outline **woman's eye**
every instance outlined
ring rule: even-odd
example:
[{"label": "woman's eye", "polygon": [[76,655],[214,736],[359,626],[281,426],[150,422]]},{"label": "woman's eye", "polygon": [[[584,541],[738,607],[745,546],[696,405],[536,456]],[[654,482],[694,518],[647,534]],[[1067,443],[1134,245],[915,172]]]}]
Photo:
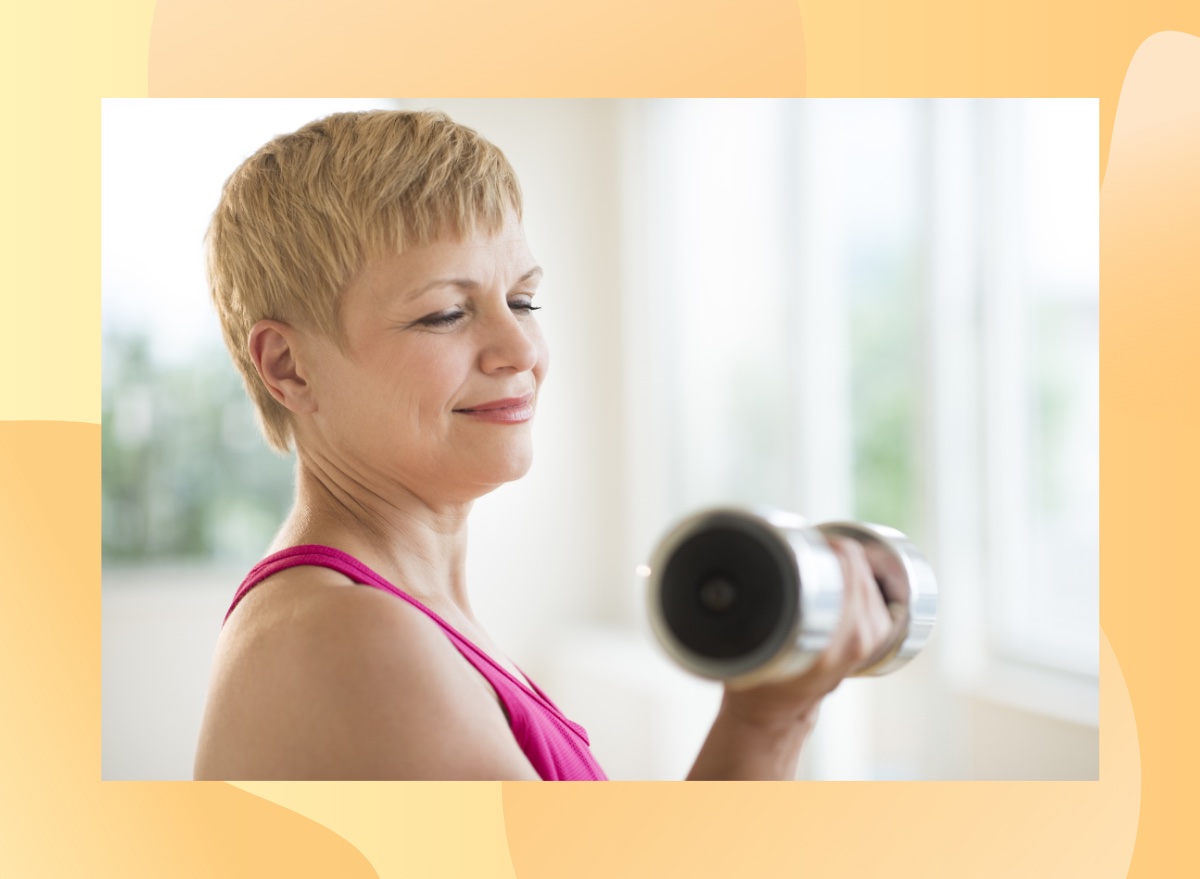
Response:
[{"label": "woman's eye", "polygon": [[421,319],[419,323],[424,326],[439,328],[452,326],[456,323],[465,315],[465,311],[456,308],[434,314]]},{"label": "woman's eye", "polygon": [[539,306],[534,306],[530,300],[524,299],[510,301],[509,306],[512,311],[522,314],[530,314],[542,308]]}]

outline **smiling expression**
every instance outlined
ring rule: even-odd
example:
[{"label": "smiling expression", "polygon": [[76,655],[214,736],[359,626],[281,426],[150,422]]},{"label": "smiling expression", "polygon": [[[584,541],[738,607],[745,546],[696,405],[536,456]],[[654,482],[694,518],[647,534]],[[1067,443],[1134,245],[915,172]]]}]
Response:
[{"label": "smiling expression", "polygon": [[478,233],[460,241],[438,241],[371,261],[342,294],[340,313],[345,340],[344,353],[328,340],[309,339],[320,355],[310,359],[309,379],[317,406],[311,417],[312,438],[343,467],[372,486],[393,481],[431,501],[458,502],[469,500],[523,475],[531,464],[531,421],[548,362],[546,345],[536,319],[534,297],[542,272],[533,258],[518,220],[511,216],[496,236]]}]

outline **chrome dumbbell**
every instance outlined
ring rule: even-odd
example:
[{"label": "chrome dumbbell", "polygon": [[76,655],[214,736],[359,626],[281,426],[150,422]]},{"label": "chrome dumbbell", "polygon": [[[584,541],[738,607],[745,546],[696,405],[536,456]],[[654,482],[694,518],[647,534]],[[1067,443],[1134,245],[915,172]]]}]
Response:
[{"label": "chrome dumbbell", "polygon": [[847,521],[810,524],[801,517],[785,512],[718,508],[691,515],[674,526],[658,544],[649,563],[648,584],[649,615],[655,634],[667,652],[682,666],[702,676],[742,687],[802,673],[829,644],[841,612],[843,587],[841,567],[826,538],[835,535],[860,542],[896,624],[892,638],[857,675],[883,675],[902,667],[923,648],[937,619],[938,587],[931,567],[904,534],[890,527]]}]

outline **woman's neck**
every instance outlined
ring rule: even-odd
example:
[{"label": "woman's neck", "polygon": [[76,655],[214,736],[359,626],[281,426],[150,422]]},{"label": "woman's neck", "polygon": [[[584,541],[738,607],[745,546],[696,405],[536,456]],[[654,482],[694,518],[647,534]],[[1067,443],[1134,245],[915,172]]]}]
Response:
[{"label": "woman's neck", "polygon": [[472,503],[435,505],[401,485],[389,484],[381,491],[379,479],[361,480],[346,470],[302,454],[298,456],[295,504],[271,545],[271,551],[302,544],[323,544],[347,552],[417,599],[433,607],[452,605],[473,620],[464,578],[467,541],[467,517]]}]

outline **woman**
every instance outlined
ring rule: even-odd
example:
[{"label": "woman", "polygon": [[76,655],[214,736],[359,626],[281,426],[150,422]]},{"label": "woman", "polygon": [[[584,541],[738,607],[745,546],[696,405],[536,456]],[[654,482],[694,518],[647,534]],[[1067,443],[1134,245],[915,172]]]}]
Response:
[{"label": "woman", "polygon": [[[531,459],[530,427],[548,362],[534,301],[542,273],[524,238],[520,189],[500,150],[440,113],[378,112],[334,115],[269,142],[228,180],[208,234],[210,283],[227,344],[255,402],[266,437],[278,449],[296,448],[296,501],[265,559],[239,588],[221,633],[194,767],[197,779],[604,779],[581,727],[571,722],[498,649],[473,616],[464,575],[467,517],[473,500],[528,471]],[[860,547],[846,541],[835,546],[847,581],[845,611],[834,641],[812,670],[790,681],[727,693],[689,778],[791,778],[821,698],[882,647],[892,626]]]}]

